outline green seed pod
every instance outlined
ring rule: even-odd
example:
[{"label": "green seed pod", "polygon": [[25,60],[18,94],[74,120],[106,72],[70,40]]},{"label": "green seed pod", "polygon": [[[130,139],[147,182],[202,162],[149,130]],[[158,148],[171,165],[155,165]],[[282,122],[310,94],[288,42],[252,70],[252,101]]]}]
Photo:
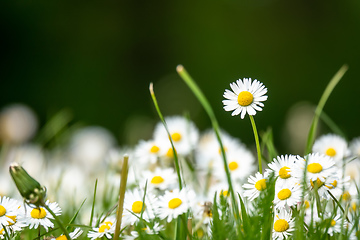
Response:
[{"label": "green seed pod", "polygon": [[24,199],[30,203],[34,204],[38,206],[43,204],[46,196],[46,188],[41,186],[39,182],[38,182],[27,173],[24,168],[16,163],[12,163],[10,166],[9,170],[12,177],[20,193]]}]

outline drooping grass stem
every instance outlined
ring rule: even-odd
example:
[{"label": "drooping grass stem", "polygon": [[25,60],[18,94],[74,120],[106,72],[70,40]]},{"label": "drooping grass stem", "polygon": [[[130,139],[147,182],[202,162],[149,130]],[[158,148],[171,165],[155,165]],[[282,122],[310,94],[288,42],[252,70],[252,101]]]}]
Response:
[{"label": "drooping grass stem", "polygon": [[123,208],[125,193],[127,181],[128,173],[128,161],[129,157],[128,155],[124,155],[123,161],[121,174],[121,178],[119,194],[119,198],[117,211],[116,222],[116,226],[113,240],[118,240],[119,238],[120,231],[122,219],[123,212]]},{"label": "drooping grass stem", "polygon": [[262,169],[261,152],[259,140],[258,134],[256,126],[254,119],[255,118],[251,115],[249,115],[249,116],[251,123],[255,139],[256,146],[258,158],[259,171],[262,175]]},{"label": "drooping grass stem", "polygon": [[182,188],[182,180],[181,176],[179,163],[175,147],[174,146],[173,141],[171,135],[164,118],[160,110],[153,88],[153,84],[151,82],[150,84],[149,89],[155,107],[159,116],[159,117],[163,124],[167,132],[171,145],[172,148],[175,165],[176,170],[178,178],[179,186],[180,191]]}]

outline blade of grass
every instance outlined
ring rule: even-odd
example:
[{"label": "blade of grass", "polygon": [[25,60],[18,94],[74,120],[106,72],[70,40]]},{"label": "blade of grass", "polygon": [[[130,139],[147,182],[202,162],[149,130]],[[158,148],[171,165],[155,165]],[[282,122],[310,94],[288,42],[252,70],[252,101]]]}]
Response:
[{"label": "blade of grass", "polygon": [[93,200],[91,212],[90,218],[90,222],[89,225],[92,226],[93,219],[94,213],[95,204],[96,200],[96,196],[97,186],[98,181],[96,178],[94,189]]},{"label": "blade of grass", "polygon": [[345,134],[333,120],[323,111],[322,112],[320,116],[320,119],[329,127],[332,132],[338,135],[343,137],[344,139],[348,139],[347,138]]},{"label": "blade of grass", "polygon": [[319,118],[326,103],[331,93],[335,87],[342,78],[348,69],[348,65],[343,65],[334,76],[329,83],[326,88],[320,99],[315,111],[315,113],[310,129],[308,136],[305,152],[305,155],[309,153],[310,153],[315,137],[316,132],[319,119]]},{"label": "blade of grass", "polygon": [[67,229],[68,229],[70,225],[74,222],[79,213],[80,210],[84,204],[86,200],[85,198],[84,200],[81,204],[77,211],[69,222],[68,225]]},{"label": "blade of grass", "polygon": [[129,157],[128,155],[124,155],[123,160],[122,170],[121,174],[121,178],[119,194],[119,198],[117,212],[116,220],[116,224],[114,236],[113,240],[117,240],[119,239],[121,223],[122,219],[123,212],[123,208],[125,193],[127,180],[128,174],[128,161]]},{"label": "blade of grass", "polygon": [[173,142],[171,135],[164,118],[161,112],[158,104],[155,95],[153,88],[153,83],[150,83],[149,89],[155,107],[159,116],[159,117],[163,124],[167,132],[171,145],[173,152],[174,159],[175,163],[175,166],[178,177],[179,184],[179,188],[181,191],[182,187],[182,180],[180,172],[180,168],[178,159],[177,155]]},{"label": "blade of grass", "polygon": [[176,69],[178,73],[194,94],[198,99],[201,104],[207,113],[209,117],[214,131],[220,146],[221,151],[225,170],[230,192],[234,214],[236,215],[237,223],[240,221],[239,210],[233,188],[232,180],[231,180],[229,168],[227,163],[226,156],[223,144],[220,135],[220,128],[214,113],[208,101],[205,96],[197,85],[182,65],[178,65]]}]

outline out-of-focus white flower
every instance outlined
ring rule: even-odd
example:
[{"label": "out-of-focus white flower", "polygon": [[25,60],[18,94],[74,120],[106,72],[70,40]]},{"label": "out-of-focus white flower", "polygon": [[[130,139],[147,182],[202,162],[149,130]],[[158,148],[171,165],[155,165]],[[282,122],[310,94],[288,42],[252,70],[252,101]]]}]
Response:
[{"label": "out-of-focus white flower", "polygon": [[181,191],[178,189],[173,190],[172,192],[166,191],[164,195],[159,197],[157,213],[160,219],[164,219],[167,218],[167,222],[171,222],[172,220],[177,218],[180,215],[188,211],[188,209],[194,204],[190,201],[193,201],[196,195],[194,191],[187,188],[183,188]]},{"label": "out-of-focus white flower", "polygon": [[149,171],[144,171],[143,173],[142,182],[142,186],[145,186],[146,180],[147,182],[147,186],[149,190],[150,191],[157,188],[158,189],[163,190],[168,189],[172,189],[177,182],[178,178],[176,174],[172,168],[160,169],[162,168],[156,168],[153,172]]},{"label": "out-of-focus white flower", "polygon": [[38,126],[37,118],[33,111],[28,107],[24,105],[20,104],[15,104],[7,107],[2,110],[0,114],[0,139],[5,142],[16,144],[24,143],[32,138],[35,134],[37,130]]},{"label": "out-of-focus white flower", "polygon": [[0,226],[6,226],[15,222],[14,221],[10,216],[17,216],[18,206],[19,208],[18,202],[15,200],[8,197],[1,197],[0,195]]},{"label": "out-of-focus white flower", "polygon": [[268,180],[268,173],[266,172],[265,171],[264,175],[258,172],[255,174],[255,178],[254,176],[250,176],[247,181],[251,184],[244,184],[243,187],[245,189],[244,192],[244,196],[248,198],[251,201],[258,197],[260,194],[260,192],[266,189],[266,183]]},{"label": "out-of-focus white flower", "polygon": [[154,212],[153,210],[155,206],[156,198],[151,193],[147,192],[145,198],[144,196],[144,192],[140,190],[135,189],[132,191],[127,191],[125,195],[124,206],[124,211],[123,216],[124,222],[125,222],[131,225],[140,220],[141,216],[145,221],[149,221],[155,217]]},{"label": "out-of-focus white flower", "polygon": [[[166,117],[165,120],[176,150],[178,154],[182,155],[186,155],[190,153],[196,146],[199,139],[199,132],[194,123],[187,119],[183,117],[179,116],[173,116],[171,117]],[[169,139],[165,128],[162,122],[160,122],[155,126],[154,135],[154,139],[157,143],[157,141],[162,142]],[[167,152],[167,148],[166,150],[165,154]]]},{"label": "out-of-focus white flower", "polygon": [[339,136],[334,134],[328,134],[322,136],[315,141],[312,150],[314,153],[318,153],[326,155],[334,159],[334,160],[340,168],[342,165],[342,160],[348,156],[349,152],[346,140]]},{"label": "out-of-focus white flower", "polygon": [[112,134],[107,130],[101,127],[95,126],[80,129],[75,132],[71,139],[70,150],[71,158],[75,161],[80,162],[83,168],[89,170],[97,170],[104,167],[102,165],[104,161],[109,150],[114,146],[115,140]]}]

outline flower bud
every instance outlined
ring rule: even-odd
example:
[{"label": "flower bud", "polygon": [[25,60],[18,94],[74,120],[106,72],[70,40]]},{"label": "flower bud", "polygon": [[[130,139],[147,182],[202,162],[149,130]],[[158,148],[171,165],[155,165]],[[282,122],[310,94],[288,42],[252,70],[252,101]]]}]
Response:
[{"label": "flower bud", "polygon": [[46,196],[46,188],[41,186],[39,182],[38,182],[27,173],[24,168],[16,163],[12,163],[10,166],[9,170],[12,177],[20,193],[24,199],[30,203],[34,204],[38,206],[43,204]]}]

